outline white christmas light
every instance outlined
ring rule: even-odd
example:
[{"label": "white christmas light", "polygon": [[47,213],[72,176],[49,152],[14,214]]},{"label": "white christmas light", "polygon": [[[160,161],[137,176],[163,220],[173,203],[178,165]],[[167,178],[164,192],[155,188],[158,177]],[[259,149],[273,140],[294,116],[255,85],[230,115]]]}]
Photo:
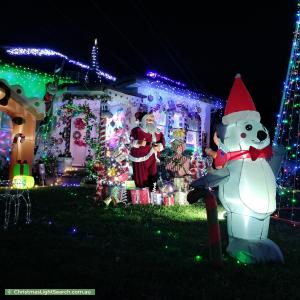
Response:
[{"label": "white christmas light", "polygon": [[[23,48],[20,47],[16,48],[10,48],[5,51],[10,55],[21,56],[25,55],[30,56],[56,56],[64,58],[68,62],[72,64],[76,65],[84,69],[91,69],[91,66],[89,66],[79,61],[76,61],[59,52],[50,49],[40,48]],[[116,81],[116,77],[113,76],[107,73],[100,70],[98,64],[96,63],[97,51],[97,50],[93,49],[97,46],[94,46],[92,51],[92,68],[95,68],[98,76],[101,76],[107,79],[112,81]]]}]

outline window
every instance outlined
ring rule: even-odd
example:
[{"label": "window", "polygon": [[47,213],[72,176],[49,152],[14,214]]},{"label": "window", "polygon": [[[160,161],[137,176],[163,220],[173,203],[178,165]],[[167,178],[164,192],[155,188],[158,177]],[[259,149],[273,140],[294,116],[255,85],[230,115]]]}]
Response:
[{"label": "window", "polygon": [[156,111],[152,114],[154,114],[157,125],[157,126],[161,131],[165,136],[166,134],[167,117],[167,113],[166,112],[162,112]]}]

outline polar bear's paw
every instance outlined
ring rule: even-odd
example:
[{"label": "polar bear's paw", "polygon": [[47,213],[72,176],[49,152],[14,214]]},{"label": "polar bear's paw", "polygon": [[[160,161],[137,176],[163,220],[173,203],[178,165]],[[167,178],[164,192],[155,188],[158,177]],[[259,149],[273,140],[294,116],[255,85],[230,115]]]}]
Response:
[{"label": "polar bear's paw", "polygon": [[248,240],[235,238],[231,238],[229,244],[227,248],[227,253],[231,256],[235,258],[239,261],[246,264],[253,264],[273,262],[282,263],[284,262],[284,258],[280,249],[274,242],[269,239],[257,240]]}]

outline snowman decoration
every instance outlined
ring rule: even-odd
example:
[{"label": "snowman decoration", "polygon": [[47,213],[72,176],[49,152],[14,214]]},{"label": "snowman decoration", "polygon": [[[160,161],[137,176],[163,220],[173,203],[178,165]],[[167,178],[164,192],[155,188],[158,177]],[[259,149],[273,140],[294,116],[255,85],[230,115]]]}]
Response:
[{"label": "snowman decoration", "polygon": [[[222,131],[217,140],[219,149],[217,153],[221,156],[222,168],[218,168],[207,175],[205,179],[196,180],[191,186],[196,187],[208,187],[219,186],[219,198],[226,211],[229,242],[227,249],[229,255],[244,263],[283,262],[283,256],[278,246],[268,238],[270,215],[276,210],[276,185],[273,171],[276,167],[270,160],[272,152],[268,130],[260,122],[260,115],[257,111],[250,95],[239,74],[236,77],[227,102],[224,115],[222,119]],[[278,159],[273,160],[278,163]]]}]

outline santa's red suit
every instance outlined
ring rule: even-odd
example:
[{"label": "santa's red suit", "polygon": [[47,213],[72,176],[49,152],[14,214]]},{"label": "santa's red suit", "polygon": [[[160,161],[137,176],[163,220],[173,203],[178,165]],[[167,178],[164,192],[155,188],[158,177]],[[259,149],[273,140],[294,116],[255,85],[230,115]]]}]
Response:
[{"label": "santa's red suit", "polygon": [[[153,142],[159,146],[159,151],[163,150],[165,146],[165,141],[163,133],[157,132],[153,134],[145,132],[141,127],[134,127],[131,132],[131,137],[133,141],[129,157],[133,164],[133,178],[137,187],[149,187],[151,190],[153,187],[153,183],[157,182],[157,164],[155,152],[153,148]],[[148,143],[144,146],[140,146],[139,143],[143,141],[144,139]],[[159,153],[156,155],[159,156]]]}]

